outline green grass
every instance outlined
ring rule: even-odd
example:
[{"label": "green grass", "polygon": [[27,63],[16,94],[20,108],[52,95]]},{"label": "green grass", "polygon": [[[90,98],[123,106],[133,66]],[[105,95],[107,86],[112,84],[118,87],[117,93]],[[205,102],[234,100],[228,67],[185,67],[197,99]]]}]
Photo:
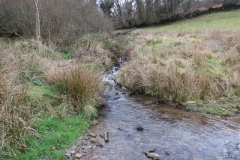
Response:
[{"label": "green grass", "polygon": [[188,19],[180,21],[167,25],[155,27],[149,27],[144,30],[179,30],[201,30],[208,29],[212,30],[225,29],[239,29],[240,27],[240,19],[239,21],[240,15],[240,9],[236,10],[222,12],[218,12],[210,14],[202,15],[202,16],[190,19]]},{"label": "green grass", "polygon": [[36,136],[28,137],[27,141],[27,145],[29,149],[26,149],[25,153],[22,154],[17,156],[16,159],[20,160],[51,159],[65,159],[64,153],[64,149],[65,149],[76,140],[77,137],[81,135],[82,132],[88,128],[91,124],[91,122],[89,118],[83,114],[79,114],[81,115],[69,117],[63,120],[50,116],[52,115],[47,115],[42,117],[37,120],[35,124],[38,131],[41,135],[41,138],[35,137]]}]

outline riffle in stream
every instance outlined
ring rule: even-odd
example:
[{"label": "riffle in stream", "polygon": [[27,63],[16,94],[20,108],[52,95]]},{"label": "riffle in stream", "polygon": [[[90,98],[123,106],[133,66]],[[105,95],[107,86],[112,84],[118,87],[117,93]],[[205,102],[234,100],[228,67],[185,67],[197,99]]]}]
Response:
[{"label": "riffle in stream", "polygon": [[[239,122],[236,121],[207,118],[199,114],[191,112],[186,112],[181,109],[173,108],[163,104],[158,104],[156,99],[138,95],[129,97],[127,93],[122,91],[116,84],[114,81],[118,68],[115,67],[110,73],[103,78],[104,82],[108,83],[104,94],[107,101],[107,106],[102,109],[99,115],[97,124],[91,128],[89,132],[96,135],[94,142],[84,142],[84,137],[79,138],[78,142],[69,150],[73,150],[77,153],[81,153],[79,158],[86,160],[143,160],[148,159],[144,153],[153,150],[160,156],[160,159],[169,160],[227,160],[240,159],[240,131]],[[109,132],[109,143],[104,142],[103,136],[104,132]],[[143,130],[138,130],[141,126]],[[71,157],[67,159],[76,159]],[[94,145],[97,141],[98,145]],[[87,146],[91,143],[90,147]]]}]

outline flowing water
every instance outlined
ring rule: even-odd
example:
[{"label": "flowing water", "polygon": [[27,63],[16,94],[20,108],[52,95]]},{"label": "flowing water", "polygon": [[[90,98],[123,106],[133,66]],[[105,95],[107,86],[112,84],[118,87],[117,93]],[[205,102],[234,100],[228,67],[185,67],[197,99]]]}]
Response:
[{"label": "flowing water", "polygon": [[[103,139],[99,136],[97,136],[98,141],[103,144],[103,148],[95,147],[84,157],[81,159],[92,160],[143,160],[148,159],[144,153],[150,150],[156,150],[155,153],[159,154],[161,159],[172,160],[218,160],[225,159],[229,160],[236,159],[240,159],[240,132],[239,121],[224,120],[208,118],[196,113],[188,112],[162,104],[158,104],[156,99],[143,96],[129,96],[116,85],[113,79],[117,73],[117,68],[114,68],[109,74],[105,76],[103,80],[108,84],[105,90],[105,97],[107,101],[107,106],[103,108],[99,116],[97,125],[93,126],[89,131],[102,136],[105,131],[109,132],[109,142],[105,143]],[[142,131],[137,130],[138,127],[143,127]]]}]

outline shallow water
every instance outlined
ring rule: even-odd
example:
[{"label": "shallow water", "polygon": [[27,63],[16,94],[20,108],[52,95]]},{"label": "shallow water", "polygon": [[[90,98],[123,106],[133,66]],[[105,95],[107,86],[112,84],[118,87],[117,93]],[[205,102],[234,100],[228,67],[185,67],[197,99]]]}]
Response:
[{"label": "shallow water", "polygon": [[[84,157],[81,159],[92,160],[141,160],[148,159],[143,152],[156,149],[155,153],[159,154],[161,159],[172,160],[217,160],[226,159],[230,160],[235,159],[240,159],[240,134],[239,119],[234,119],[233,121],[207,118],[199,114],[191,112],[186,112],[181,109],[173,108],[163,104],[158,104],[156,99],[143,96],[135,96],[129,97],[127,93],[120,91],[119,87],[114,83],[113,79],[117,72],[115,67],[108,76],[107,74],[103,79],[108,85],[105,90],[105,97],[107,101],[107,106],[103,108],[99,116],[97,125],[91,128],[90,131],[98,135],[103,135],[104,131],[109,131],[109,142],[105,143],[103,139],[99,136],[96,138],[103,144],[104,148],[96,148],[92,150]],[[143,129],[143,131],[138,131],[137,129],[140,125]]]}]

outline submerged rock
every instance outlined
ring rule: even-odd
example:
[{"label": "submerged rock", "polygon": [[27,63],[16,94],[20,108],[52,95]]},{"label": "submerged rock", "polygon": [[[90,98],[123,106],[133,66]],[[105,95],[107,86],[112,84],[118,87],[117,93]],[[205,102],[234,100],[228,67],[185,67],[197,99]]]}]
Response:
[{"label": "submerged rock", "polygon": [[145,129],[143,127],[139,125],[138,127],[137,125],[136,129],[139,131],[143,131]]},{"label": "submerged rock", "polygon": [[156,153],[145,152],[145,155],[149,158],[155,159],[156,160],[160,160],[160,155],[159,155]]},{"label": "submerged rock", "polygon": [[165,152],[166,155],[170,155],[170,152],[168,151]]}]

